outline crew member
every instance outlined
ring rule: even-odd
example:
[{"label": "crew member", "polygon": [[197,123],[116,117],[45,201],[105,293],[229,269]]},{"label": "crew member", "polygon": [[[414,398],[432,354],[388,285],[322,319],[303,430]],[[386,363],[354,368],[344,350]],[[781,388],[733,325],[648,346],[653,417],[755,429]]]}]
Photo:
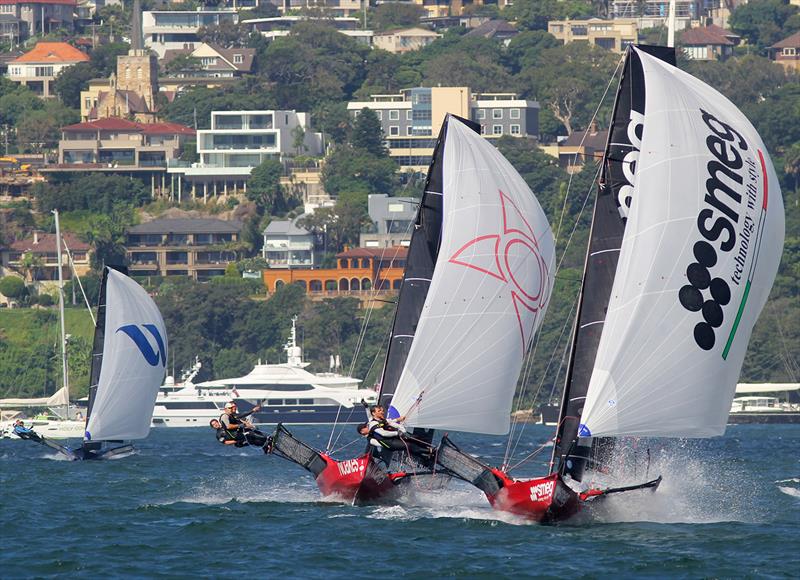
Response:
[{"label": "crew member", "polygon": [[[260,410],[261,406],[257,405],[249,412],[241,414],[237,413],[237,406],[235,402],[230,402],[225,405],[225,411],[219,419],[220,429],[225,433],[220,433],[219,429],[216,438],[225,444],[233,444],[238,447],[248,445],[261,447],[265,453],[269,453],[269,436],[254,428],[254,425],[246,418]],[[224,439],[219,438],[224,435]],[[230,443],[231,439],[234,443]]]},{"label": "crew member", "polygon": [[16,419],[13,425],[13,431],[16,435],[22,439],[28,440],[32,440],[36,442],[41,442],[43,438],[38,434],[31,428],[25,427],[23,419]]},{"label": "crew member", "polygon": [[405,419],[404,415],[395,420],[386,418],[384,406],[376,405],[370,408],[371,419],[368,423],[359,425],[358,430],[362,435],[369,437],[369,441],[382,461],[388,465],[393,451],[404,451],[426,463],[430,460],[436,449],[425,443],[421,442],[406,434],[406,428],[402,423]]}]

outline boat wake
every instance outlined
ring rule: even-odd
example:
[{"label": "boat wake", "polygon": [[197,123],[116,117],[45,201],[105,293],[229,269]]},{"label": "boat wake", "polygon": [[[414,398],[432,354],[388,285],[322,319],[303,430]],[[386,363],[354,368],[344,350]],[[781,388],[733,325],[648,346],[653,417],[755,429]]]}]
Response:
[{"label": "boat wake", "polygon": [[779,491],[783,493],[792,497],[800,499],[800,478],[788,478],[790,479],[779,480],[775,482],[777,486]]},{"label": "boat wake", "polygon": [[606,523],[641,521],[664,523],[681,523],[758,522],[763,515],[758,512],[756,498],[759,492],[758,484],[744,468],[736,465],[710,461],[691,444],[684,442],[676,442],[662,447],[651,463],[649,469],[636,471],[624,469],[623,472],[636,474],[623,480],[611,478],[605,481],[596,480],[595,485],[614,487],[635,484],[662,475],[663,479],[657,490],[642,490],[608,496],[590,504],[590,509],[584,511],[583,517],[595,521]]},{"label": "boat wake", "polygon": [[244,475],[201,481],[195,488],[184,495],[159,502],[157,505],[169,505],[181,503],[205,504],[210,506],[226,504],[231,502],[246,503],[328,503],[320,499],[316,486],[309,485],[304,482],[296,483],[286,483],[276,487],[274,482],[266,482],[256,477],[251,477]]}]

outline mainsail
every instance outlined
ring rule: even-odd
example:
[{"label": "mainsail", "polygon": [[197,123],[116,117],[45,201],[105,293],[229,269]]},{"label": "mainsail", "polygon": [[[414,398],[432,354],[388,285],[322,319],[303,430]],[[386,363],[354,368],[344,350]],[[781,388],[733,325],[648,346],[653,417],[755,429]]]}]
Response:
[{"label": "mainsail", "polygon": [[[594,209],[578,307],[551,465],[577,480],[581,480],[587,457],[603,454],[599,449],[592,450],[589,445],[575,445],[582,412],[610,298],[628,213],[633,197],[636,171],[644,125],[644,110],[647,94],[643,80],[641,64],[635,53],[629,53],[626,58],[615,101]],[[675,64],[674,50],[661,47],[646,47],[660,58]],[[601,462],[605,457],[595,457]]]},{"label": "mainsail", "polygon": [[89,441],[141,439],[148,435],[156,397],[165,372],[167,357],[167,337],[164,322],[155,303],[141,286],[124,274],[106,267],[103,276],[93,352],[89,403],[85,439]]},{"label": "mainsail", "polygon": [[760,137],[745,116],[720,93],[686,73],[634,47],[634,53],[641,63],[646,94],[644,125],[631,206],[607,314],[581,420],[581,436],[635,435],[677,437],[709,437],[723,433],[751,331],[767,298],[779,264],[784,234],[783,205],[776,175]]},{"label": "mainsail", "polygon": [[433,276],[392,402],[393,413],[406,416],[405,424],[415,427],[446,429],[501,435],[509,430],[512,401],[524,356],[546,308],[552,290],[555,252],[552,233],[544,213],[529,187],[503,156],[482,137],[452,115],[446,123],[447,135],[439,149],[442,188],[425,194],[442,199],[441,238]]}]

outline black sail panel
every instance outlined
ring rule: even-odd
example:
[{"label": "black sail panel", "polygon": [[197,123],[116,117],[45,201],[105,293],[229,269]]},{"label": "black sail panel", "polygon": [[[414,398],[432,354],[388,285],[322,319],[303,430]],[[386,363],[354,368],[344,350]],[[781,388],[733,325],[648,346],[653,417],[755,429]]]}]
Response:
[{"label": "black sail panel", "polygon": [[414,223],[406,263],[404,274],[394,318],[391,335],[380,385],[379,403],[388,407],[394,393],[407,358],[430,285],[439,249],[442,225],[442,208],[443,178],[442,173],[444,145],[447,129],[447,119],[440,130],[429,168],[423,193]]},{"label": "black sail panel", "polygon": [[106,321],[106,295],[108,275],[108,267],[104,267],[100,287],[98,302],[98,308],[92,350],[89,393],[86,420],[87,424],[92,411],[101,373]]},{"label": "black sail panel", "polygon": [[[641,64],[633,51],[629,49],[617,92],[593,215],[578,312],[574,329],[572,346],[551,467],[581,481],[587,458],[593,453],[590,447],[578,445],[579,423],[595,361],[616,271],[628,210],[633,192],[633,177],[644,125],[645,86]],[[609,449],[602,441],[594,441],[595,448]]]}]

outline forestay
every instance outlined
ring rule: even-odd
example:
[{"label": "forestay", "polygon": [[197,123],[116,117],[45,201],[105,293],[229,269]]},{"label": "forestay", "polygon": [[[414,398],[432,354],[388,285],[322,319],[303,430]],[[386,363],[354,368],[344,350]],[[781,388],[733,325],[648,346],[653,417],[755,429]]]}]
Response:
[{"label": "forestay", "polygon": [[107,277],[102,363],[96,393],[88,420],[86,438],[94,441],[139,439],[147,436],[158,390],[164,376],[167,357],[167,336],[163,320],[157,306],[144,289],[130,278],[114,270],[108,269]]},{"label": "forestay", "polygon": [[723,433],[752,328],[768,296],[780,259],[784,234],[783,204],[775,173],[762,141],[745,116],[727,99],[701,81],[637,49],[643,67],[647,93],[644,130],[635,189],[606,320],[582,418],[581,436],[629,435],[679,437],[709,437]]},{"label": "forestay", "polygon": [[392,404],[409,426],[495,434],[508,432],[512,400],[525,352],[544,314],[553,286],[554,244],[551,229],[536,198],[514,168],[492,145],[461,122],[451,117],[444,146],[442,238],[432,282]]}]

